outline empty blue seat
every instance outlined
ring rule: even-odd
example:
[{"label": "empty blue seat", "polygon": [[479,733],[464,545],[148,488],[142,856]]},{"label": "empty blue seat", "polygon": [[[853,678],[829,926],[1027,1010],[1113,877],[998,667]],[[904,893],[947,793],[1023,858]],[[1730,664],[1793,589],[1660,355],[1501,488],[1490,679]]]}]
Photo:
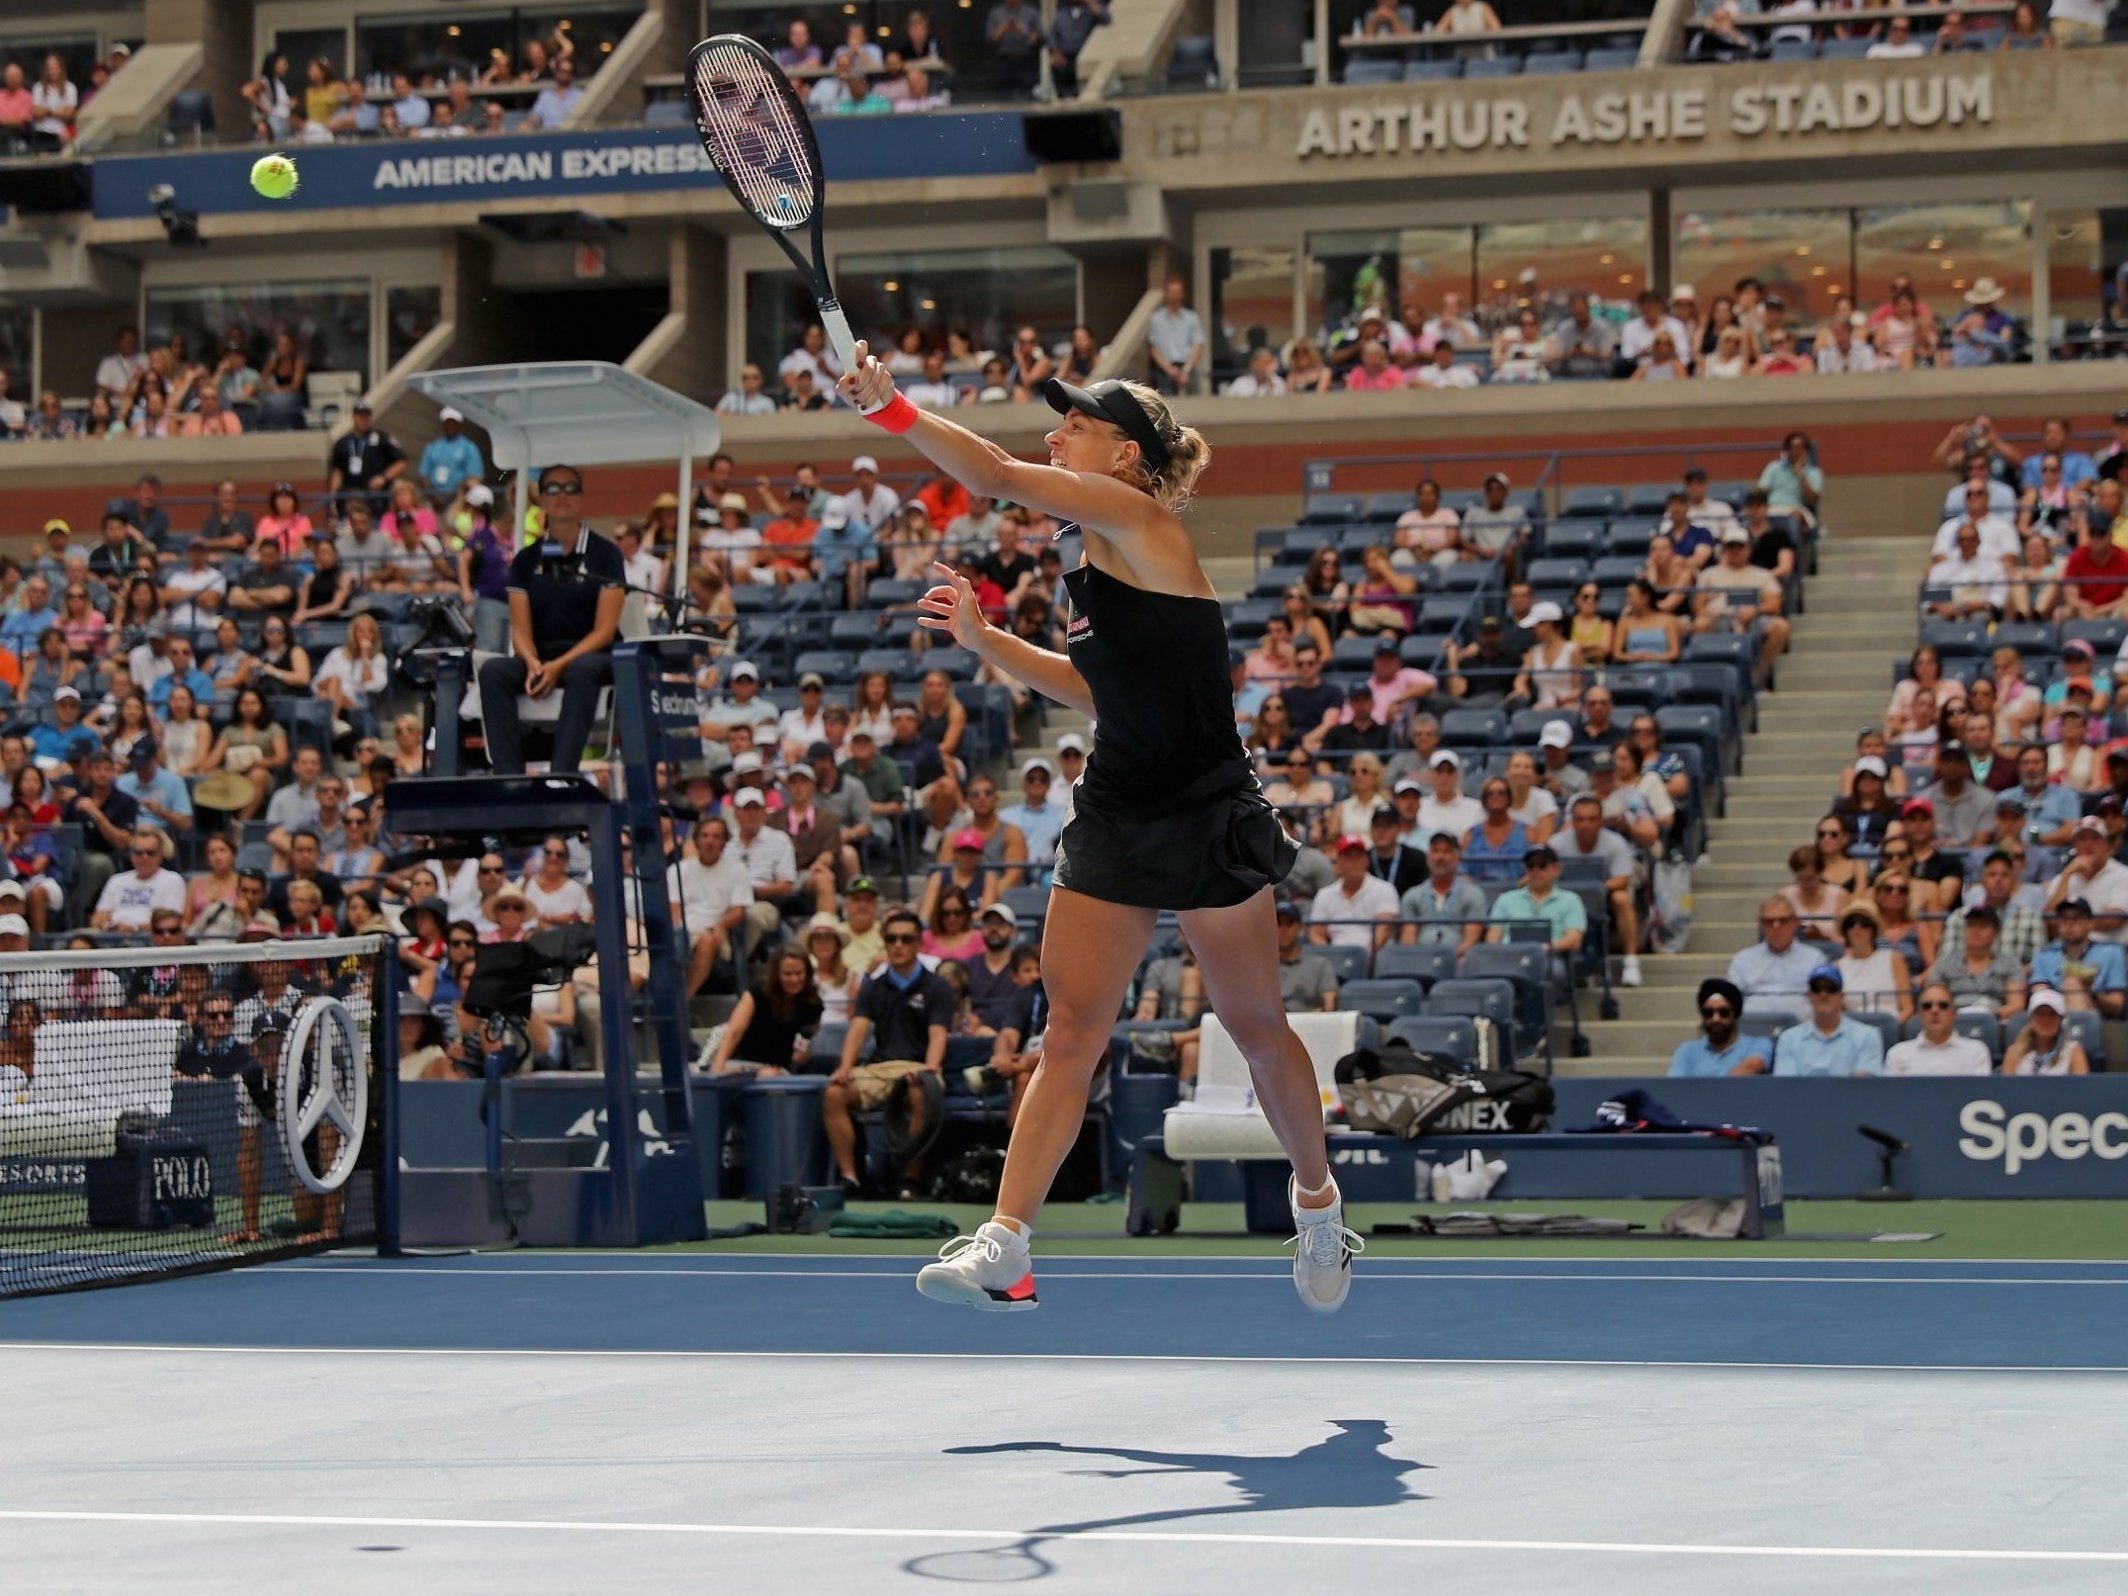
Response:
[{"label": "empty blue seat", "polygon": [[1601,48],[1588,51],[1584,61],[1584,68],[1589,72],[1627,70],[1637,68],[1639,53],[1638,48]]},{"label": "empty blue seat", "polygon": [[874,609],[915,603],[927,589],[927,584],[916,580],[892,579],[876,579],[869,584],[866,595],[868,605]]},{"label": "empty blue seat", "polygon": [[2015,648],[2021,656],[2053,656],[2059,651],[2059,635],[2054,624],[2043,622],[2003,622],[1996,626],[1990,642],[1991,649],[2006,646]]},{"label": "empty blue seat", "polygon": [[1434,1017],[1457,1016],[1487,1018],[1501,1028],[1504,1040],[1511,1035],[1515,1020],[1515,986],[1510,980],[1498,977],[1474,978],[1458,977],[1439,981],[1427,995],[1425,1013]]},{"label": "empty blue seat", "polygon": [[1647,553],[1658,525],[1655,520],[1619,519],[1608,524],[1605,541],[1605,553],[1643,558]]},{"label": "empty blue seat", "polygon": [[1570,488],[1566,491],[1560,515],[1565,519],[1593,519],[1608,520],[1622,514],[1622,495],[1616,487],[1600,486]]},{"label": "empty blue seat", "polygon": [[2065,622],[2060,626],[2060,638],[2063,643],[2073,639],[2084,641],[2091,644],[2098,658],[2102,660],[2111,659],[2117,655],[2124,639],[2128,639],[2128,622],[2108,619],[2079,619]]},{"label": "empty blue seat", "polygon": [[1357,979],[1344,982],[1338,994],[1338,1006],[1341,1010],[1358,1012],[1385,1021],[1418,1016],[1422,1013],[1426,999],[1425,989],[1414,979],[1386,978],[1382,979]]},{"label": "empty blue seat", "polygon": [[1676,490],[1673,484],[1656,482],[1638,484],[1626,489],[1624,496],[1624,508],[1627,515],[1658,518],[1662,515],[1670,493]]},{"label": "empty blue seat", "polygon": [[1532,586],[1538,588],[1572,588],[1583,582],[1588,574],[1588,566],[1580,559],[1549,557],[1531,560],[1524,575]]},{"label": "empty blue seat", "polygon": [[893,680],[900,680],[917,673],[920,667],[908,650],[895,648],[867,648],[858,653],[854,662],[855,673],[884,672]]},{"label": "empty blue seat", "polygon": [[1987,622],[1975,620],[1952,621],[1937,619],[1924,622],[1920,629],[1920,642],[1934,646],[1944,659],[1985,655],[1990,648]]},{"label": "empty blue seat", "polygon": [[1594,558],[1602,542],[1603,528],[1598,522],[1557,522],[1544,533],[1543,546],[1546,558],[1584,560]]},{"label": "empty blue seat", "polygon": [[853,655],[839,650],[804,650],[797,655],[792,664],[793,679],[810,673],[819,675],[827,682],[838,685],[850,682],[854,677],[856,667]]},{"label": "empty blue seat", "polygon": [[1366,519],[1371,523],[1388,523],[1393,525],[1404,513],[1415,508],[1415,497],[1411,492],[1397,491],[1372,495],[1368,500],[1366,508]]},{"label": "empty blue seat", "polygon": [[1745,496],[1754,488],[1755,483],[1747,480],[1732,480],[1709,484],[1709,498],[1725,503],[1740,513]]},{"label": "empty blue seat", "polygon": [[1311,949],[1329,961],[1341,985],[1351,982],[1363,981],[1367,975],[1370,950],[1364,947],[1339,944],[1332,944]]},{"label": "empty blue seat", "polygon": [[1597,559],[1588,568],[1587,579],[1594,581],[1600,588],[1609,589],[1622,586],[1644,573],[1645,558],[1625,554],[1609,553]]},{"label": "empty blue seat", "polygon": [[1298,527],[1286,533],[1281,547],[1281,562],[1304,565],[1318,551],[1332,542],[1331,538],[1323,527]]},{"label": "empty blue seat", "polygon": [[1840,39],[1836,38],[1823,40],[1820,46],[1820,56],[1824,59],[1863,59],[1875,41],[1868,37]]},{"label": "empty blue seat", "polygon": [[1395,1020],[1389,1027],[1390,1037],[1405,1042],[1416,1051],[1431,1053],[1451,1058],[1467,1066],[1475,1066],[1478,1060],[1478,1047],[1475,1027],[1468,1017],[1428,1016]]},{"label": "empty blue seat", "polygon": [[957,684],[971,681],[980,663],[973,653],[958,647],[932,647],[921,657],[920,665],[925,672],[933,669],[944,670]]},{"label": "empty blue seat", "polygon": [[1507,56],[1491,59],[1478,59],[1468,60],[1463,63],[1463,76],[1466,80],[1515,76],[1521,73],[1523,64],[1519,58]]},{"label": "empty blue seat", "polygon": [[1789,62],[1816,59],[1817,47],[1813,40],[1775,39],[1768,50],[1768,58],[1777,62]]},{"label": "empty blue seat", "polygon": [[1582,69],[1583,58],[1579,50],[1561,49],[1559,50],[1533,51],[1523,60],[1522,73],[1526,76],[1578,73]]},{"label": "empty blue seat", "polygon": [[1453,80],[1461,77],[1464,63],[1457,59],[1412,58],[1403,64],[1402,79],[1408,82]]},{"label": "empty blue seat", "polygon": [[1457,974],[1457,949],[1447,944],[1411,944],[1393,942],[1376,951],[1374,958],[1373,973],[1376,978],[1415,981],[1428,988],[1440,980],[1452,978]]},{"label": "empty blue seat", "polygon": [[1446,711],[1439,716],[1441,742],[1448,746],[1461,748],[1492,747],[1503,743],[1507,737],[1508,721],[1503,711],[1495,710],[1460,708]]},{"label": "empty blue seat", "polygon": [[1403,63],[1392,56],[1373,53],[1353,53],[1343,67],[1342,82],[1346,85],[1383,85],[1400,81],[1403,75]]},{"label": "empty blue seat", "polygon": [[1310,494],[1305,501],[1303,513],[1298,524],[1304,527],[1330,525],[1340,526],[1363,520],[1366,506],[1358,496],[1343,494]]}]

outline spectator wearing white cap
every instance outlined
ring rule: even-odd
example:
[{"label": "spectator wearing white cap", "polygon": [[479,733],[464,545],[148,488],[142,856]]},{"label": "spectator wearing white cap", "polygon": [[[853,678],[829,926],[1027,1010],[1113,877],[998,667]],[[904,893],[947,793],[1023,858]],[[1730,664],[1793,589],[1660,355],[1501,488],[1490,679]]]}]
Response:
[{"label": "spectator wearing white cap", "polygon": [[1084,738],[1075,733],[1068,733],[1059,737],[1056,744],[1058,772],[1066,791],[1079,780],[1085,769],[1087,747]]},{"label": "spectator wearing white cap", "polygon": [[2116,944],[2128,944],[2128,868],[2113,857],[2104,821],[2094,815],[2077,821],[2071,835],[2072,857],[2063,869],[2048,885],[2044,909],[2049,915],[2059,913],[2063,903],[2079,899],[2087,905],[2098,938]]},{"label": "spectator wearing white cap", "polygon": [[879,480],[877,460],[869,455],[859,455],[850,462],[854,487],[839,497],[850,527],[857,529],[868,539],[879,537],[890,523],[901,504],[900,495]]},{"label": "spectator wearing white cap", "polygon": [[778,929],[785,907],[811,912],[832,908],[832,904],[797,903],[798,875],[795,853],[790,835],[767,825],[767,795],[758,787],[743,784],[734,790],[728,804],[733,831],[730,848],[747,871],[755,900],[746,913],[754,942]]},{"label": "spectator wearing white cap", "polygon": [[1417,832],[1424,839],[1441,832],[1460,840],[1484,820],[1484,811],[1478,801],[1464,794],[1461,785],[1463,765],[1460,755],[1453,750],[1444,748],[1435,750],[1428,773],[1433,792],[1418,804]]},{"label": "spectator wearing white cap", "polygon": [[440,435],[425,446],[418,464],[419,475],[432,504],[439,509],[457,496],[461,485],[482,475],[484,467],[478,445],[464,433],[464,417],[456,407],[445,406],[439,413]]},{"label": "spectator wearing white cap", "polygon": [[1574,729],[1567,720],[1559,719],[1546,722],[1540,730],[1538,751],[1539,779],[1562,806],[1591,788],[1588,773],[1572,762],[1571,752],[1574,741]]},{"label": "spectator wearing white cap", "polygon": [[1350,835],[1338,839],[1332,860],[1336,879],[1316,893],[1310,908],[1310,939],[1318,944],[1376,949],[1390,941],[1399,909],[1397,893],[1391,883],[1372,874],[1368,867],[1369,848],[1366,839]]},{"label": "spectator wearing white cap", "polygon": [[752,662],[740,659],[725,672],[726,691],[711,703],[706,713],[703,735],[714,740],[724,740],[733,727],[743,725],[754,729],[757,734],[776,725],[780,717],[775,705],[762,695],[760,672]]},{"label": "spectator wearing white cap", "polygon": [[1064,803],[1053,798],[1056,772],[1049,760],[1037,756],[1027,759],[1020,768],[1021,800],[1000,810],[1001,819],[1019,829],[1025,840],[1030,876],[1034,883],[1048,886],[1053,868],[1056,844],[1064,821]]},{"label": "spectator wearing white cap", "polygon": [[1539,709],[1571,708],[1579,704],[1583,687],[1580,650],[1565,636],[1562,612],[1557,604],[1545,601],[1533,604],[1522,622],[1534,633],[1534,642],[1524,657],[1523,668],[1514,685],[1514,694]]},{"label": "spectator wearing white cap", "polygon": [[2031,992],[2026,1004],[2027,1024],[2006,1050],[2002,1067],[2003,1075],[2084,1075],[2090,1073],[2090,1062],[2079,1042],[2068,1032],[2064,1023],[2067,1005],[2060,993],[2042,987]]},{"label": "spectator wearing white cap", "polygon": [[799,679],[800,704],[782,712],[777,721],[776,732],[784,764],[800,764],[811,744],[828,740],[824,709],[825,681],[818,673],[806,672]]}]

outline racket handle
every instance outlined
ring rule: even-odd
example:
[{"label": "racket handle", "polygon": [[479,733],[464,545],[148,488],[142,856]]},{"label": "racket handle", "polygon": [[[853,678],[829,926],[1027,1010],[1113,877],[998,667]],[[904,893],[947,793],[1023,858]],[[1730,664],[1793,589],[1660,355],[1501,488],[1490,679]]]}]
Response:
[{"label": "racket handle", "polygon": [[848,319],[837,301],[831,298],[816,302],[828,341],[844,371],[852,370],[856,362],[855,341]]}]

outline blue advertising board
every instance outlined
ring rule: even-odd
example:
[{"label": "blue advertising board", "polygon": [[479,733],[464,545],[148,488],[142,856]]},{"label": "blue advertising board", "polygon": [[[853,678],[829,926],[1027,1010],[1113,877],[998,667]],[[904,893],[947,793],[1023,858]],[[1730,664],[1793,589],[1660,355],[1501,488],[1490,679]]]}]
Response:
[{"label": "blue advertising board", "polygon": [[[294,147],[301,183],[293,200],[269,201],[251,190],[248,171],[263,147],[246,146],[190,152],[97,158],[91,165],[92,213],[99,220],[143,219],[155,214],[148,190],[167,184],[179,208],[203,215],[276,212],[298,217],[308,209],[604,196],[721,187],[692,129],[638,129],[514,136],[383,140]],[[1026,174],[1037,168],[1023,141],[1021,113],[988,111],[829,121],[817,125],[823,165],[831,183]]]},{"label": "blue advertising board", "polygon": [[[1878,1185],[1877,1147],[1855,1128],[1867,1124],[1910,1143],[1893,1170],[1898,1184],[1917,1198],[2128,1198],[2128,1073],[2079,1078],[1661,1080],[1558,1078],[1555,1132],[1594,1122],[1597,1105],[1620,1089],[1640,1087],[1687,1121],[1758,1126],[1777,1136],[1786,1198],[1847,1199]],[[1523,1158],[1525,1181],[1516,1187],[1517,1153],[1503,1147],[1510,1174],[1495,1195],[1505,1199],[1562,1200],[1674,1195],[1702,1190],[1692,1183],[1703,1163],[1605,1150],[1591,1157],[1553,1150],[1550,1136]],[[479,1162],[478,1086],[408,1082],[404,1103],[408,1158],[414,1165]],[[595,1079],[532,1075],[507,1084],[512,1133],[530,1137],[592,1136],[603,1099]],[[1381,1185],[1363,1154],[1347,1151],[1334,1160],[1357,1200],[1410,1200],[1410,1181],[1394,1179],[1384,1153]],[[1242,1194],[1233,1166],[1195,1165],[1200,1199],[1237,1201]],[[1737,1193],[1736,1174],[1713,1159],[1704,1161],[1705,1195]],[[654,1093],[644,1095],[654,1125],[658,1109]]]}]

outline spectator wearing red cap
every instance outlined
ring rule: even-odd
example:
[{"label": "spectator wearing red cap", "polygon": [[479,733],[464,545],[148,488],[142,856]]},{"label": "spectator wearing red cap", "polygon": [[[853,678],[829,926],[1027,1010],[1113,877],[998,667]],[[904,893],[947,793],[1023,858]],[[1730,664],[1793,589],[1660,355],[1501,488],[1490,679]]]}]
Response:
[{"label": "spectator wearing red cap", "polygon": [[1915,916],[1944,913],[1956,907],[1962,894],[1965,871],[1964,859],[1939,847],[1935,805],[1926,796],[1909,798],[1900,808],[1900,817],[1913,857],[1908,869],[1916,884],[1915,900],[1910,907]]},{"label": "spectator wearing red cap", "polygon": [[1310,906],[1310,940],[1318,944],[1376,949],[1390,941],[1399,901],[1393,884],[1370,873],[1368,841],[1356,835],[1345,835],[1336,841],[1333,860],[1335,879],[1316,894]]},{"label": "spectator wearing red cap", "polygon": [[982,902],[992,902],[1003,891],[1023,884],[1028,853],[1026,837],[1019,828],[1001,817],[998,788],[993,778],[978,775],[969,782],[964,792],[969,812],[968,824],[950,838],[950,847],[940,848],[940,863],[946,863],[972,839],[986,866],[992,867],[981,894]]}]

